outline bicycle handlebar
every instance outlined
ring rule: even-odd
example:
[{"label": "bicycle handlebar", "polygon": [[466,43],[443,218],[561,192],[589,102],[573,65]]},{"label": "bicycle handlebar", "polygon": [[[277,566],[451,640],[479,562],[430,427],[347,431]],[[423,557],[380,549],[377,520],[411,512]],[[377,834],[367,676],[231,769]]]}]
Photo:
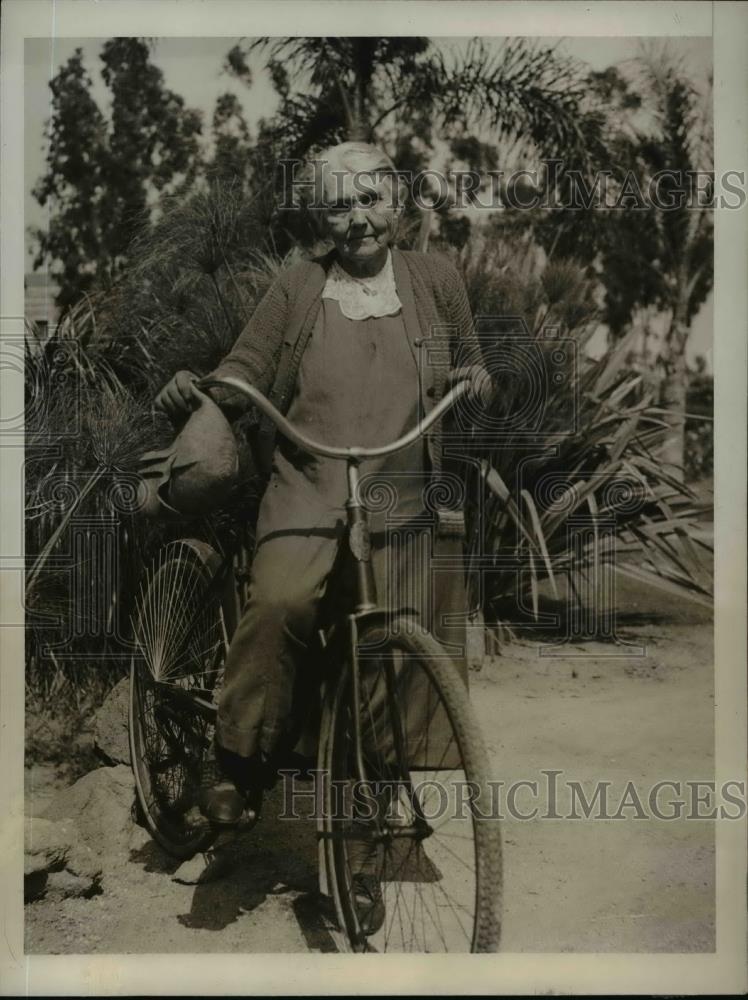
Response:
[{"label": "bicycle handlebar", "polygon": [[358,461],[386,456],[392,454],[409,446],[425,434],[469,389],[464,381],[459,383],[436,405],[434,409],[409,432],[390,444],[373,448],[355,447],[333,447],[310,439],[295,428],[259,390],[233,375],[220,378],[202,378],[196,384],[198,389],[209,388],[215,385],[229,386],[240,391],[251,400],[253,404],[275,424],[278,430],[282,434],[292,443],[304,451],[333,459]]}]

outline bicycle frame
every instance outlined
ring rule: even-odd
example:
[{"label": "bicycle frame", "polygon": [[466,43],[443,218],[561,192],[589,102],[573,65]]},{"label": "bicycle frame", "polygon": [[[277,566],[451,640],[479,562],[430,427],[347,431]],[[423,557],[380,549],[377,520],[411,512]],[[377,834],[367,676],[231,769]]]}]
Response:
[{"label": "bicycle frame", "polygon": [[197,382],[198,389],[208,389],[213,386],[228,386],[238,390],[275,424],[279,432],[302,451],[346,462],[348,496],[345,505],[347,516],[347,547],[356,565],[356,595],[353,611],[349,618],[352,715],[354,722],[354,757],[359,780],[368,785],[365,767],[359,714],[355,707],[359,704],[360,687],[360,675],[357,652],[357,623],[365,616],[384,614],[389,610],[378,606],[376,587],[371,558],[371,547],[368,512],[360,497],[359,465],[366,460],[391,455],[413,444],[447,413],[468,390],[464,382],[458,383],[414,429],[388,445],[369,448],[355,446],[345,447],[330,446],[306,437],[256,388],[233,375],[220,378],[205,378]]}]

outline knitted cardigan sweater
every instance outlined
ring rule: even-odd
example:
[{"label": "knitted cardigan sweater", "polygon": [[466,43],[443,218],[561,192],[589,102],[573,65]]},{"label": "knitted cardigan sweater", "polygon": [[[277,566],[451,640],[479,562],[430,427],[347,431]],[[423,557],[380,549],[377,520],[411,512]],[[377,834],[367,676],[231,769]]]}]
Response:
[{"label": "knitted cardigan sweater", "polygon": [[[264,394],[285,415],[290,405],[302,356],[316,321],[328,270],[335,258],[334,251],[322,257],[297,263],[279,276],[262,299],[230,352],[209,377],[235,376],[247,381]],[[420,373],[422,410],[426,415],[443,397],[450,368],[480,363],[481,355],[463,282],[457,270],[443,257],[392,248],[392,261],[397,289],[402,305],[405,330]],[[275,428],[271,421],[262,416],[256,443],[256,456],[262,472],[269,476],[275,442]],[[245,396],[229,387],[211,388],[211,395],[231,419],[246,410],[249,402]],[[433,476],[442,475],[442,431],[440,422],[429,435],[429,449]]]}]

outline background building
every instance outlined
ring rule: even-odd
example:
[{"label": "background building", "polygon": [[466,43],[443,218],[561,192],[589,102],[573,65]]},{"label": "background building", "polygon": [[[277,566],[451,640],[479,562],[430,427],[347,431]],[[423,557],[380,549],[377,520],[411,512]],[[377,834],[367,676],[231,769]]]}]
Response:
[{"label": "background building", "polygon": [[27,321],[33,325],[38,337],[43,340],[56,325],[59,319],[60,311],[54,302],[59,290],[57,284],[45,273],[35,272],[26,274],[24,279],[25,301],[25,316]]}]

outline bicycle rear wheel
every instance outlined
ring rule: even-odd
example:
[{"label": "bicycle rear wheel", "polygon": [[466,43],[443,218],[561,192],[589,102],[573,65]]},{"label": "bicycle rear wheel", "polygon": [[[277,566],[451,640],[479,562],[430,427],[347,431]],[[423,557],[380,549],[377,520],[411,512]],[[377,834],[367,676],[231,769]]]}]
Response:
[{"label": "bicycle rear wheel", "polygon": [[[367,785],[355,781],[352,671],[344,671],[333,700],[324,758],[326,785],[324,823],[327,875],[341,927],[353,951],[404,952],[492,952],[498,949],[500,932],[501,844],[497,819],[491,818],[487,755],[463,682],[442,647],[412,619],[399,618],[386,627],[376,624],[363,627],[358,640],[359,670],[358,714],[361,729]],[[354,896],[354,876],[362,872],[379,883],[384,903],[384,922],[376,932],[364,935]]]},{"label": "bicycle rear wheel", "polygon": [[144,820],[153,837],[175,858],[189,858],[209,843],[211,830],[198,809],[202,762],[213,736],[214,703],[219,689],[228,641],[217,578],[221,559],[207,544],[189,538],[167,544],[159,553],[145,575],[136,603],[133,626],[136,648],[131,665],[130,730],[131,756],[139,807]]}]

